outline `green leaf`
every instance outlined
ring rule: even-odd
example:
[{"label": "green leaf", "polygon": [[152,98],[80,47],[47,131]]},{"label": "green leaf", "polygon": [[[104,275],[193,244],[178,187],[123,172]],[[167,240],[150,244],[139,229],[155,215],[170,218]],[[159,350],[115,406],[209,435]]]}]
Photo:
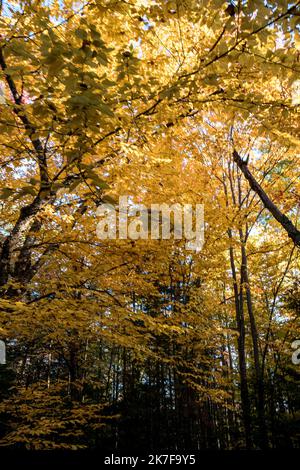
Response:
[{"label": "green leaf", "polygon": [[97,61],[102,65],[107,66],[108,64],[108,60],[106,56],[103,52],[98,52],[97,57]]},{"label": "green leaf", "polygon": [[29,183],[34,186],[38,184],[39,184],[39,180],[34,178],[30,178]]},{"label": "green leaf", "polygon": [[79,38],[83,40],[86,39],[87,39],[87,32],[81,28],[79,28],[75,31],[75,35]]},{"label": "green leaf", "polygon": [[13,199],[14,201],[20,199],[21,197],[31,194],[29,195],[35,196],[37,192],[35,188],[32,186],[25,186],[15,195]]},{"label": "green leaf", "polygon": [[75,190],[77,186],[81,183],[81,179],[79,178],[77,179],[71,184],[70,185],[68,188],[69,192],[71,192]]},{"label": "green leaf", "polygon": [[106,87],[111,87],[116,85],[117,83],[108,79],[104,79],[101,83],[101,85],[105,86]]},{"label": "green leaf", "polygon": [[102,179],[95,173],[91,170],[88,170],[87,173],[88,178],[92,179],[92,180],[95,184],[97,186],[103,189],[108,189],[109,187],[109,186],[106,181],[105,181]]},{"label": "green leaf", "polygon": [[114,113],[113,112],[108,105],[104,104],[105,103],[100,103],[98,106],[98,107],[102,113],[103,113],[111,117],[114,117]]},{"label": "green leaf", "polygon": [[1,189],[1,193],[0,198],[4,200],[8,199],[12,194],[14,191],[13,189],[8,187],[5,187]]},{"label": "green leaf", "polygon": [[107,195],[103,197],[102,200],[103,203],[109,203],[107,204],[117,205],[118,203],[115,199],[110,196]]}]

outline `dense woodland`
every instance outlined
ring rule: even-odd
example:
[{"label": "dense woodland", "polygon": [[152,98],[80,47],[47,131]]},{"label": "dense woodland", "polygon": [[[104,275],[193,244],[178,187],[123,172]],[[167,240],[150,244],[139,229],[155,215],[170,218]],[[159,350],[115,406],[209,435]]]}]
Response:
[{"label": "dense woodland", "polygon": [[[300,1],[225,0],[126,0],[56,1],[0,1],[0,339],[6,343],[6,364],[0,365],[0,448],[42,449],[175,450],[295,448],[300,447],[300,417],[299,362],[291,343],[300,340],[299,222],[300,200],[299,159],[300,135]],[[203,204],[205,215],[205,244],[200,252],[186,250],[185,240],[99,239],[96,233],[98,206],[105,201],[117,207],[119,195],[129,195],[132,203]]]}]

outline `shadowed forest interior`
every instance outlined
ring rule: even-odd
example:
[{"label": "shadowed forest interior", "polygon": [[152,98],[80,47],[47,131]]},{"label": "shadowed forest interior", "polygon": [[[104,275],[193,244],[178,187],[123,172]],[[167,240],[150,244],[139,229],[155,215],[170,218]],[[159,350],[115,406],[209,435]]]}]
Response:
[{"label": "shadowed forest interior", "polygon": [[[279,1],[169,0],[94,0],[90,1],[23,0],[0,2],[0,358],[0,449],[84,449],[166,451],[300,448],[300,321],[299,234],[300,200],[299,157],[300,137],[300,2]],[[177,208],[203,206],[204,244],[195,250],[174,230]],[[150,217],[146,237],[141,234],[141,204],[148,212],[152,204],[171,206],[170,237],[151,237]],[[103,203],[122,218],[118,197],[128,197],[127,238],[105,224],[106,236],[99,237],[100,212]]]}]

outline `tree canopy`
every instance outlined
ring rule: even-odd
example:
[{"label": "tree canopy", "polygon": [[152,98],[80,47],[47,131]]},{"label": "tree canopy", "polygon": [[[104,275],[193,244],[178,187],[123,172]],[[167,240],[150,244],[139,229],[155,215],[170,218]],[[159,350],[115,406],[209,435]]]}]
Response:
[{"label": "tree canopy", "polygon": [[[6,341],[6,365],[0,365],[0,446],[33,449],[119,448],[134,446],[145,449],[222,449],[299,447],[299,364],[292,360],[292,342],[300,339],[299,220],[300,2],[277,1],[171,0],[97,0],[0,1],[0,310],[0,340]],[[184,240],[104,239],[97,237],[97,208],[105,202],[117,207],[118,197],[128,194],[133,204],[204,204],[205,244],[200,252],[187,251]]]}]

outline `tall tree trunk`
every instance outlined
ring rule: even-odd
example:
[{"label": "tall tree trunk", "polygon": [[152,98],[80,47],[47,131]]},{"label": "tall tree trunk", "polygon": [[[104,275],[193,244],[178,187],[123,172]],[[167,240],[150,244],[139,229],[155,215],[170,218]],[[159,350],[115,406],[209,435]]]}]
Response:
[{"label": "tall tree trunk", "polygon": [[[248,387],[246,362],[245,345],[245,325],[244,321],[243,294],[242,284],[239,292],[238,288],[236,271],[233,248],[230,245],[229,251],[234,293],[237,330],[238,330],[238,349],[239,369],[241,392],[241,399],[243,416],[243,420],[245,432],[245,439],[247,448],[252,448],[251,416],[251,412]],[[229,228],[228,233],[230,240],[232,240],[232,232]]]},{"label": "tall tree trunk", "polygon": [[262,449],[268,448],[268,442],[266,425],[265,420],[265,401],[264,382],[260,360],[258,336],[256,322],[253,310],[252,298],[249,281],[246,249],[242,231],[240,229],[241,243],[241,251],[242,259],[241,272],[242,284],[245,287],[247,307],[250,323],[252,342],[256,381],[257,406],[259,429],[259,444]]},{"label": "tall tree trunk", "polygon": [[[263,372],[260,361],[259,345],[259,341],[255,317],[253,307],[248,270],[248,264],[246,248],[246,244],[248,235],[247,230],[247,225],[246,223],[245,236],[242,228],[239,228],[239,234],[241,246],[241,289],[245,288],[247,308],[250,322],[251,335],[253,347],[253,352],[255,372],[255,380],[257,400],[257,408],[259,431],[259,438],[258,440],[260,448],[264,449],[268,448],[268,440],[265,419],[265,398],[264,385]],[[242,196],[241,181],[238,177],[238,199],[239,207],[242,208]]]}]

